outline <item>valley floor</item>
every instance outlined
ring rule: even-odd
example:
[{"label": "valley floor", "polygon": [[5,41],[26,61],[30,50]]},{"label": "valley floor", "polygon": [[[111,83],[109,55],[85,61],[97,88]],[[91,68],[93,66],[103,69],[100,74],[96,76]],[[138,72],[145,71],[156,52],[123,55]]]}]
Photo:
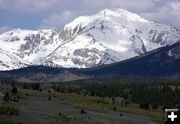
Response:
[{"label": "valley floor", "polygon": [[[48,98],[44,97],[28,97],[28,98],[18,103],[12,104],[13,105],[18,107],[21,113],[17,116],[0,116],[0,120],[6,121],[15,122],[18,120],[18,122],[22,122],[26,124],[41,123],[69,123],[88,123],[97,124],[95,123],[102,124],[120,124],[118,123],[125,124],[155,124],[151,119],[151,118],[145,116],[133,114],[125,112],[112,111],[112,110],[97,112],[99,111],[85,109],[85,114],[81,114],[80,109],[79,107],[74,106],[62,103],[58,100],[53,100],[49,101]],[[60,112],[65,114],[63,118],[62,119],[59,115],[59,111]],[[121,115],[122,112],[122,117]]]},{"label": "valley floor", "polygon": [[[17,96],[20,98],[19,102],[14,102],[10,101],[4,104],[1,103],[0,106],[13,106],[19,110],[19,114],[14,116],[4,115],[0,114],[0,124],[17,124],[32,124],[154,124],[162,122],[163,113],[159,111],[148,110],[148,111],[140,109],[136,104],[130,104],[126,107],[121,105],[113,105],[111,102],[103,103],[96,102],[102,98],[96,97],[84,96],[73,93],[62,93],[43,91],[38,91],[23,89],[19,89]],[[0,91],[5,92],[9,91],[10,93],[11,88],[7,87],[0,86]]]}]

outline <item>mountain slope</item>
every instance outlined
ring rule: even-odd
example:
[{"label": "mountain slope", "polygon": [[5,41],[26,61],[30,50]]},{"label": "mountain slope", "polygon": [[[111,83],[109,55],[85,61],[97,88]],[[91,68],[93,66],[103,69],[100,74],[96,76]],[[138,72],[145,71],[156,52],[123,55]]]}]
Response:
[{"label": "mountain slope", "polygon": [[173,76],[171,77],[178,75],[178,79],[180,79],[180,65],[179,67],[180,61],[180,42],[179,42],[169,46],[163,47],[152,51],[141,56],[136,57],[131,59],[116,63],[108,65],[83,70],[83,74],[92,75],[95,77],[101,77],[124,76]]},{"label": "mountain slope", "polygon": [[[3,65],[0,65],[0,69],[2,70],[9,70],[18,68],[26,65],[40,64],[38,63],[41,58],[43,58],[51,52],[52,52],[59,42],[57,40],[56,36],[57,32],[52,30],[40,30],[36,31],[19,29],[15,29],[4,33],[0,35],[0,50],[5,53],[4,56],[7,54],[9,55],[7,56],[11,56],[20,62],[19,66],[14,65],[12,63],[18,64],[12,59],[9,61],[13,62],[11,63],[6,63],[6,59],[2,58],[0,58],[0,60],[4,63],[2,64],[8,64],[7,68],[5,68],[3,69]],[[22,63],[26,63],[24,65],[20,64]]]},{"label": "mountain slope", "polygon": [[93,67],[101,65],[114,63],[138,56],[139,56],[155,49],[176,43],[180,38],[180,33],[177,29],[170,25],[165,25],[149,21],[133,13],[120,9],[114,9],[110,10],[106,9],[94,15],[88,16],[82,16],[77,18],[65,26],[63,31],[47,30],[40,30],[34,31],[28,30],[16,29],[0,34],[0,53],[3,57],[0,58],[0,70],[10,70],[33,65],[41,65],[53,67],[65,67],[86,68]]},{"label": "mountain slope", "polygon": [[32,66],[16,70],[1,72],[0,73],[0,80],[13,80],[27,82],[55,82],[68,81],[86,79],[108,78],[125,77],[145,77],[149,78],[154,77],[161,77],[171,79],[180,80],[180,42],[179,42],[169,46],[163,47],[144,54],[144,55],[139,56],[128,60],[126,60],[108,65],[103,65],[98,67],[82,69],[72,68],[56,68],[41,66]]}]

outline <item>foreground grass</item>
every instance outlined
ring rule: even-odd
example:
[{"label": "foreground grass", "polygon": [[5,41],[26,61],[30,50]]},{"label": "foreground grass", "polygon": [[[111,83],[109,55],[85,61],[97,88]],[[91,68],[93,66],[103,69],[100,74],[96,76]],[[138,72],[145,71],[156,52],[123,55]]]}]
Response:
[{"label": "foreground grass", "polygon": [[[149,109],[149,110],[140,109],[138,104],[128,104],[128,106],[127,107],[120,105],[113,105],[110,98],[106,103],[99,103],[96,101],[101,100],[103,99],[99,97],[85,96],[79,95],[75,93],[56,93],[58,92],[51,93],[44,91],[43,92],[30,90],[23,89],[19,89],[17,95],[21,96],[21,98],[26,98],[27,96],[25,95],[40,97],[51,97],[53,101],[53,99],[55,99],[59,100],[61,103],[70,105],[74,107],[81,108],[87,110],[99,112],[103,112],[114,111],[113,109],[115,106],[116,110],[115,111],[132,113],[146,116],[150,117],[158,124],[163,124],[163,119],[164,115],[162,111],[160,109],[158,110]],[[102,120],[78,119],[77,117],[75,120],[68,117],[62,118],[62,117],[51,121],[47,124],[117,124],[112,122],[105,120],[107,121]],[[0,124],[22,124],[18,122],[12,123],[14,122],[0,122]],[[11,89],[9,88],[7,88],[2,91],[6,92],[9,91],[10,93]]]},{"label": "foreground grass", "polygon": [[161,109],[154,110],[150,108],[151,109],[146,110],[142,109],[140,109],[138,104],[135,104],[131,103],[127,105],[129,106],[116,105],[112,104],[111,100],[109,99],[107,103],[98,103],[97,101],[102,99],[99,97],[93,97],[89,96],[87,97],[83,97],[79,95],[75,94],[64,94],[58,93],[57,96],[59,99],[65,103],[70,104],[77,107],[82,108],[82,107],[86,109],[101,112],[105,112],[111,109],[112,111],[114,107],[116,107],[116,111],[128,112],[130,113],[142,115],[148,116],[154,118],[152,119],[159,123],[163,123],[163,120],[164,114]]},{"label": "foreground grass", "polygon": [[99,97],[87,96],[85,97],[77,94],[75,93],[51,93],[43,92],[39,93],[38,91],[32,91],[35,93],[33,93],[34,95],[45,96],[49,96],[53,98],[54,97],[62,102],[62,103],[71,105],[74,107],[80,108],[84,108],[85,110],[89,110],[99,112],[106,112],[110,110],[113,110],[114,107],[116,107],[116,111],[125,112],[142,115],[146,116],[151,117],[153,121],[157,122],[159,124],[163,124],[164,122],[164,114],[162,110],[160,109],[155,110],[151,109],[146,110],[142,109],[140,109],[138,104],[135,104],[131,103],[127,105],[129,106],[116,105],[112,104],[111,99],[109,99],[107,103],[99,103],[96,101],[103,99]]},{"label": "foreground grass", "polygon": [[[105,120],[97,120],[83,119],[78,118],[74,119],[64,118],[59,118],[57,119],[52,121],[46,124],[118,124],[120,123],[116,123]],[[123,122],[123,124],[127,124],[125,123]]]}]

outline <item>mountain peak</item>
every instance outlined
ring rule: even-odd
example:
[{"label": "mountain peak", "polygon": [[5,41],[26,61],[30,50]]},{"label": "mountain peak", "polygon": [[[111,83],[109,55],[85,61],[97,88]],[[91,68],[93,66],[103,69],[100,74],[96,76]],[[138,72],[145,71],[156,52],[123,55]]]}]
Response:
[{"label": "mountain peak", "polygon": [[103,17],[109,16],[118,17],[125,18],[129,21],[138,21],[147,22],[149,21],[145,19],[136,14],[126,10],[120,8],[116,8],[114,9],[107,9],[101,10],[98,14],[105,16]]},{"label": "mountain peak", "polygon": [[67,67],[86,68],[104,64],[109,64],[121,61],[145,54],[145,53],[164,46],[173,44],[180,40],[180,32],[171,26],[149,21],[145,19],[134,13],[121,9],[105,9],[95,14],[88,16],[81,16],[75,19],[71,22],[65,26],[64,30],[60,32],[52,30],[43,29],[37,30],[32,30],[16,29],[0,34],[0,70],[9,70],[18,68],[23,67],[29,65],[40,65],[60,67]]},{"label": "mountain peak", "polygon": [[96,14],[91,15],[87,16],[79,16],[79,17],[75,19],[64,27],[65,30],[73,29],[77,27],[78,26],[82,26],[82,27],[93,23],[101,20],[110,21],[128,22],[135,22],[144,23],[151,22],[147,20],[134,13],[128,11],[123,9],[117,8],[115,9],[106,9],[102,10]]}]

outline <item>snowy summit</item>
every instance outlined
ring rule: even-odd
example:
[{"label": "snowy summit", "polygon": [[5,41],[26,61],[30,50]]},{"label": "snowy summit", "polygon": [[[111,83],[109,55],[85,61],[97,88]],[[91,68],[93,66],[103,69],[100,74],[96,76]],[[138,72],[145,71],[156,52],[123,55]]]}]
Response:
[{"label": "snowy summit", "polygon": [[170,25],[166,25],[147,20],[143,18],[136,14],[127,11],[122,9],[113,9],[111,10],[105,9],[94,15],[88,16],[82,16],[75,19],[71,22],[65,26],[63,31],[47,30],[38,30],[36,31],[20,29],[14,29],[10,31],[0,34],[0,70],[10,70],[25,67],[31,65],[41,65],[57,67],[64,67],[87,68],[96,66],[104,64],[108,64],[128,59],[133,57],[138,56],[155,49],[168,45],[172,45],[180,40],[180,33],[177,29]]}]

